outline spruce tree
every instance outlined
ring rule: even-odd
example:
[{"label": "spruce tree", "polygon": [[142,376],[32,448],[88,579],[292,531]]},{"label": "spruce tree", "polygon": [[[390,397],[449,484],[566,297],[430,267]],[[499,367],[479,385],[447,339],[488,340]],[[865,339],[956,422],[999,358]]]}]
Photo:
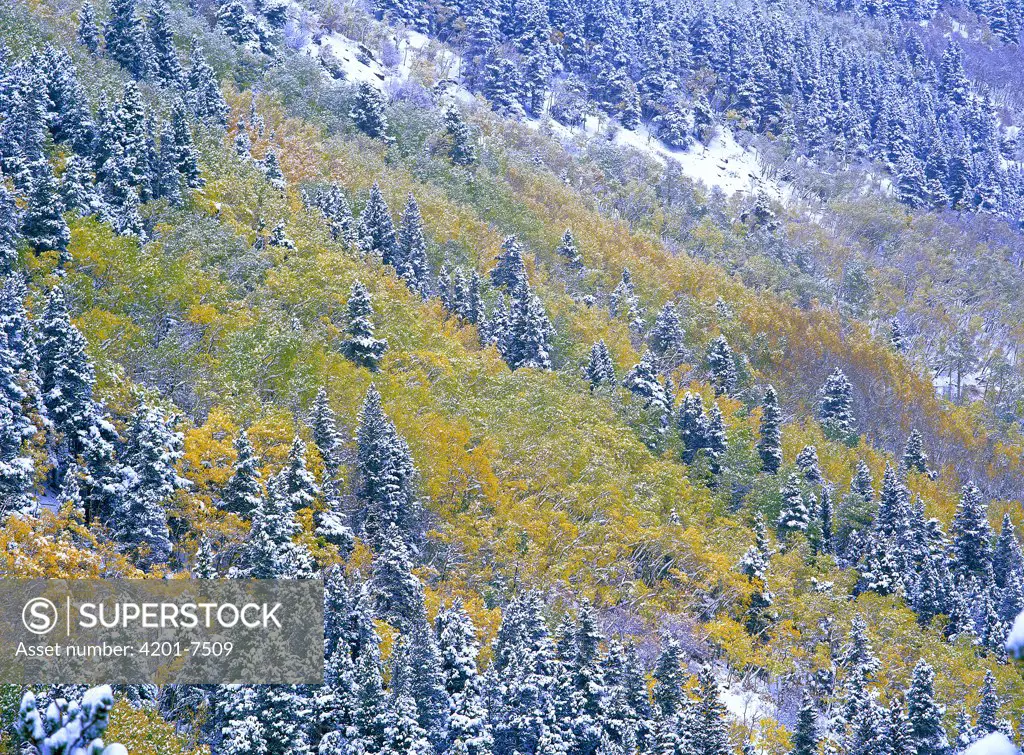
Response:
[{"label": "spruce tree", "polygon": [[379,392],[372,385],[366,396],[360,413],[357,434],[357,477],[356,494],[362,506],[356,518],[371,543],[379,547],[393,524],[406,542],[412,542],[417,538],[420,522],[420,506],[416,492],[417,473],[407,444],[383,410]]},{"label": "spruce tree", "polygon": [[989,669],[985,675],[978,705],[976,709],[976,718],[973,733],[973,739],[979,739],[991,733],[1003,731],[999,717],[999,711],[1001,704],[996,689],[996,679]]},{"label": "spruce tree", "polygon": [[433,739],[440,743],[447,724],[450,702],[445,686],[445,678],[441,668],[442,660],[435,636],[429,625],[425,623],[406,631],[392,661],[391,691],[393,695],[407,695],[413,702],[412,713],[417,724]]},{"label": "spruce tree", "polygon": [[30,181],[25,212],[22,217],[21,233],[33,251],[40,253],[48,251],[56,251],[64,263],[70,241],[70,230],[62,215],[63,209],[58,183],[49,164],[44,158],[32,164],[30,168]]},{"label": "spruce tree", "polygon": [[748,633],[756,638],[760,636],[768,627],[772,618],[769,612],[775,600],[767,586],[766,579],[772,553],[763,517],[759,515],[754,522],[755,542],[746,552],[738,564],[739,571],[745,575],[754,587],[746,611],[745,626]]},{"label": "spruce tree", "polygon": [[1003,517],[1000,533],[995,543],[992,560],[994,580],[997,587],[1005,589],[1020,581],[1024,580],[1024,555],[1009,513]]},{"label": "spruce tree", "polygon": [[648,339],[651,348],[661,361],[663,370],[671,370],[678,366],[686,356],[685,335],[679,314],[674,304],[670,302],[663,306],[658,314]]},{"label": "spruce tree", "polygon": [[262,497],[252,515],[252,525],[238,565],[232,568],[228,576],[255,579],[307,579],[313,576],[315,567],[311,556],[305,547],[292,541],[293,536],[299,531],[289,498],[279,488],[279,478],[275,477],[268,483],[266,495]]},{"label": "spruce tree", "polygon": [[477,657],[480,649],[472,621],[463,608],[461,600],[455,599],[450,606],[444,607],[439,611],[435,620],[435,630],[441,661],[441,668],[447,693],[452,696],[468,692],[475,692],[478,681]]},{"label": "spruce tree", "polygon": [[354,103],[350,115],[358,128],[372,138],[385,138],[388,125],[385,100],[381,92],[368,82],[359,82]]},{"label": "spruce tree", "polygon": [[220,577],[219,571],[216,565],[216,559],[210,539],[204,536],[200,539],[193,565],[190,571],[191,578],[196,579],[216,579]]},{"label": "spruce tree", "polygon": [[710,665],[706,665],[698,674],[699,694],[697,713],[697,729],[694,733],[694,751],[700,755],[729,755],[731,750],[726,719],[726,709],[720,698],[719,689]]},{"label": "spruce tree", "polygon": [[855,421],[852,409],[852,387],[841,369],[837,367],[829,376],[822,389],[822,397],[819,406],[819,418],[823,427],[830,436],[841,439],[848,437],[855,432]]},{"label": "spruce tree", "polygon": [[805,689],[802,699],[792,739],[791,755],[818,755],[817,711],[812,698]]},{"label": "spruce tree", "polygon": [[683,445],[683,460],[688,464],[693,463],[697,453],[707,445],[708,429],[708,421],[705,415],[702,396],[688,391],[684,396],[677,411],[676,422],[678,433]]},{"label": "spruce tree", "polygon": [[110,19],[105,30],[105,50],[110,57],[137,78],[145,77],[150,61],[145,58],[148,47],[148,41],[143,23],[137,16],[135,0],[113,0],[110,5]]},{"label": "spruce tree", "polygon": [[350,206],[344,192],[338,184],[332,184],[325,190],[318,190],[315,199],[315,203],[328,222],[328,226],[332,239],[347,244],[354,244],[358,240],[356,225]]},{"label": "spruce tree", "polygon": [[418,577],[412,573],[412,561],[403,536],[396,525],[390,524],[378,543],[373,565],[372,588],[378,617],[390,623],[404,633],[412,632],[426,623],[423,586]]},{"label": "spruce tree", "polygon": [[183,73],[174,44],[173,36],[168,17],[170,10],[167,0],[157,0],[151,6],[148,22],[150,36],[154,53],[153,72],[162,85],[168,88],[176,88],[181,84]]},{"label": "spruce tree", "polygon": [[6,513],[23,509],[33,502],[30,495],[34,474],[34,466],[31,457],[27,455],[25,443],[35,432],[35,427],[24,413],[26,394],[18,379],[19,360],[9,346],[6,332],[0,327],[0,502],[0,511]]},{"label": "spruce tree", "polygon": [[671,719],[680,711],[684,698],[683,685],[684,681],[681,663],[681,650],[675,638],[670,637],[665,640],[661,653],[657,659],[653,673],[655,683],[652,695],[654,704],[662,719]]},{"label": "spruce tree", "polygon": [[715,387],[716,395],[731,395],[736,389],[738,377],[733,352],[724,335],[720,335],[712,341],[708,349],[707,360],[712,382]]},{"label": "spruce tree", "polygon": [[490,273],[490,277],[493,285],[505,287],[508,291],[513,292],[518,288],[528,284],[528,280],[523,255],[523,248],[517,237],[513,235],[505,238],[502,243],[501,251],[497,257],[497,263]]},{"label": "spruce tree", "polygon": [[289,450],[285,465],[275,479],[277,493],[286,501],[293,511],[298,511],[313,505],[319,493],[314,476],[309,471],[306,465],[306,446],[300,437],[296,435]]},{"label": "spruce tree", "polygon": [[66,460],[73,460],[84,452],[98,422],[97,408],[93,398],[95,379],[94,367],[86,352],[86,342],[80,331],[71,323],[63,291],[56,286],[50,293],[42,319],[38,324],[39,373],[41,395],[49,418],[57,435],[58,454],[64,457],[57,472],[63,472]]},{"label": "spruce tree", "polygon": [[271,186],[282,191],[286,188],[286,180],[280,166],[279,158],[275,148],[270,148],[267,151],[262,162],[262,168],[265,175]]},{"label": "spruce tree", "polygon": [[898,319],[895,318],[890,321],[890,335],[889,342],[894,351],[898,353],[905,353],[907,349],[906,337]]},{"label": "spruce tree", "polygon": [[113,523],[117,539],[134,553],[139,563],[145,567],[166,563],[171,553],[170,535],[167,523],[166,509],[177,490],[187,487],[189,483],[177,474],[175,467],[183,454],[183,435],[174,429],[172,420],[168,420],[162,411],[144,403],[138,410],[130,431],[125,453],[125,462],[133,473],[126,484],[125,509],[116,513]]},{"label": "spruce tree", "polygon": [[374,338],[375,328],[373,321],[373,313],[372,300],[369,292],[358,279],[352,286],[346,307],[347,313],[347,322],[346,331],[348,338],[342,342],[341,349],[344,355],[356,364],[375,372],[379,366],[379,362],[387,348],[387,340]]},{"label": "spruce tree", "polygon": [[384,264],[391,264],[399,275],[411,289],[422,296],[426,296],[429,283],[430,272],[426,252],[426,241],[421,213],[413,195],[410,192],[407,203],[400,220],[397,241],[393,248],[393,257],[383,257]]},{"label": "spruce tree", "polygon": [[928,457],[923,448],[923,437],[919,430],[914,429],[908,438],[902,458],[902,467],[908,471],[928,474]]},{"label": "spruce tree", "polygon": [[777,393],[770,384],[765,391],[760,422],[760,435],[757,446],[757,450],[762,462],[762,470],[770,474],[777,474],[782,462],[781,439],[781,412],[779,406]]},{"label": "spruce tree", "polygon": [[570,270],[579,271],[583,269],[584,265],[583,260],[578,248],[574,237],[570,229],[566,229],[560,241],[559,245],[556,249],[556,253],[563,259]]},{"label": "spruce tree", "polygon": [[333,481],[337,479],[341,463],[341,456],[343,449],[343,442],[337,427],[337,421],[336,416],[330,405],[326,389],[320,388],[312,404],[307,422],[312,432],[313,439],[324,465],[326,478]]},{"label": "spruce tree", "polygon": [[455,164],[467,166],[473,164],[476,160],[476,151],[471,139],[470,131],[455,106],[449,106],[445,113],[444,122],[445,130],[452,142],[449,151],[449,156]]},{"label": "spruce tree", "polygon": [[182,178],[186,186],[190,188],[199,188],[206,184],[200,173],[197,153],[195,147],[184,101],[178,98],[172,107],[171,116],[172,137],[174,166]]},{"label": "spruce tree", "polygon": [[792,473],[780,491],[782,502],[778,522],[778,528],[781,536],[793,532],[802,532],[806,531],[810,521],[810,515],[800,478],[796,473]]},{"label": "spruce tree", "polygon": [[365,256],[372,256],[385,260],[395,260],[398,241],[391,216],[378,184],[374,183],[371,189],[367,203],[359,217],[358,230],[358,247]]},{"label": "spruce tree", "polygon": [[798,469],[806,481],[812,485],[819,485],[823,483],[816,447],[812,445],[806,445],[798,454],[795,461]]},{"label": "spruce tree", "polygon": [[17,243],[20,236],[19,229],[20,221],[19,212],[12,195],[4,185],[0,175],[0,276],[4,276],[10,273],[18,258]]},{"label": "spruce tree", "polygon": [[186,84],[187,88],[186,100],[195,117],[200,121],[212,125],[222,127],[226,126],[226,119],[229,109],[221,91],[215,74],[207,62],[200,46],[195,46],[190,56],[189,71]]},{"label": "spruce tree", "polygon": [[589,383],[592,390],[607,386],[613,385],[617,382],[614,367],[608,347],[602,339],[593,345],[590,352],[589,360],[583,371],[583,376]]},{"label": "spruce tree", "polygon": [[268,246],[294,251],[296,247],[295,243],[288,237],[284,219],[277,221],[268,237],[266,242]]},{"label": "spruce tree", "polygon": [[649,351],[645,351],[639,363],[635,365],[626,375],[621,384],[633,394],[642,400],[645,408],[653,408],[659,412],[664,413],[670,411],[669,398],[666,394],[664,387],[658,378],[658,371],[654,355]]},{"label": "spruce tree", "polygon": [[934,698],[934,673],[931,666],[922,659],[916,665],[913,672],[911,684],[906,693],[907,712],[910,729],[910,739],[915,755],[948,755],[950,747],[942,722],[943,711]]},{"label": "spruce tree", "polygon": [[850,489],[851,494],[856,496],[866,503],[870,503],[874,497],[873,480],[870,470],[867,465],[863,460],[859,460],[857,470],[851,482]]},{"label": "spruce tree", "polygon": [[951,527],[952,542],[951,547],[951,560],[956,573],[966,579],[987,580],[992,564],[992,535],[987,516],[987,509],[982,500],[981,492],[973,482],[969,482],[962,488],[962,494]]},{"label": "spruce tree", "polygon": [[554,329],[539,298],[533,293],[528,284],[520,284],[511,295],[508,327],[498,347],[511,370],[528,367],[542,369],[551,369],[551,340],[554,335]]},{"label": "spruce tree", "polygon": [[246,519],[250,519],[260,504],[263,494],[260,478],[260,462],[250,441],[246,430],[242,429],[234,443],[237,458],[233,466],[233,472],[224,489],[219,506],[224,510],[235,514]]},{"label": "spruce tree", "polygon": [[92,4],[89,0],[85,0],[82,5],[79,12],[79,21],[77,37],[79,44],[83,45],[89,52],[95,53],[99,50],[100,36],[99,28],[96,21],[94,8]]}]

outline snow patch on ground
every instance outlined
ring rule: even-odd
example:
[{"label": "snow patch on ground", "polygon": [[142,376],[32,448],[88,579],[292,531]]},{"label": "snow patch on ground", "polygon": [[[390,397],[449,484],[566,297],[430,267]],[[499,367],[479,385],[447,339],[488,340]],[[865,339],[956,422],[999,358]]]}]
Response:
[{"label": "snow patch on ground", "polygon": [[961,755],[1018,755],[1019,751],[1016,747],[1004,734],[996,732],[987,735],[981,739],[973,743],[964,750]]},{"label": "snow patch on ground", "polygon": [[[707,146],[697,143],[685,150],[671,148],[659,140],[643,125],[632,131],[616,126],[612,143],[642,152],[663,165],[671,160],[677,163],[684,175],[708,188],[717,188],[727,196],[737,193],[752,195],[762,193],[779,202],[787,202],[794,197],[793,188],[787,184],[770,177],[770,168],[763,163],[756,149],[743,147],[736,141],[733,131],[727,127],[716,127],[714,136]],[[564,142],[570,142],[582,135],[595,138],[607,139],[607,135],[600,135],[601,120],[591,115],[580,129],[572,129],[548,118],[541,120],[527,118],[524,122],[530,129],[547,131]]]},{"label": "snow patch on ground", "polygon": [[766,715],[765,703],[758,694],[737,684],[730,686],[721,686],[721,699],[730,715],[745,726],[751,726]]},{"label": "snow patch on ground", "polygon": [[[677,162],[685,176],[710,188],[717,188],[728,196],[735,193],[752,194],[763,192],[776,201],[785,202],[793,198],[792,187],[770,177],[770,169],[762,161],[757,151],[738,144],[730,128],[718,127],[709,145],[696,144],[686,150],[672,149],[656,138],[643,125],[634,131],[616,127],[613,144],[638,150],[664,165],[670,160]],[[375,53],[340,33],[328,31],[320,26],[315,16],[297,7],[306,23],[302,26],[315,28],[298,44],[303,53],[321,60],[329,72],[337,78],[354,83],[366,82],[386,92],[400,86],[410,78],[413,60],[433,43],[432,39],[420,32],[402,31],[396,42],[400,62],[395,67],[387,68]],[[576,140],[582,134],[596,138],[608,138],[601,134],[601,120],[590,116],[582,129],[573,130],[546,117],[542,119],[526,118],[523,124],[536,131],[542,128],[565,143]],[[446,47],[439,45],[436,62],[450,76],[457,75],[461,62],[458,55]],[[476,104],[480,101],[468,90],[452,82],[445,91],[466,106]]]},{"label": "snow patch on ground", "polygon": [[644,151],[662,161],[672,160],[678,163],[684,175],[710,188],[715,187],[727,195],[738,193],[751,194],[764,193],[776,201],[784,202],[792,198],[792,188],[771,178],[756,149],[743,147],[736,141],[732,130],[726,127],[717,127],[713,138],[707,146],[698,143],[685,150],[671,149],[653,136],[642,126],[635,131],[620,129],[615,138],[616,143]]}]

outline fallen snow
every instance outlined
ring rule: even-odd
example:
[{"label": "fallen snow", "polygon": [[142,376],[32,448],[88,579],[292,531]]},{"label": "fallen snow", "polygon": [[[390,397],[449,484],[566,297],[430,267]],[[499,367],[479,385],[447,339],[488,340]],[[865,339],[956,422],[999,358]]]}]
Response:
[{"label": "fallen snow", "polygon": [[[672,149],[659,140],[643,125],[632,131],[616,126],[612,143],[644,153],[664,166],[670,160],[677,163],[684,175],[708,188],[717,188],[727,196],[737,193],[750,194],[762,193],[779,202],[785,202],[793,198],[793,190],[789,185],[770,177],[768,168],[763,164],[756,149],[743,147],[737,142],[731,129],[721,126],[716,127],[714,136],[707,146],[697,143],[686,150]],[[524,120],[525,125],[535,130],[544,129],[565,143],[584,135],[607,140],[607,134],[601,134],[601,120],[591,115],[580,129],[572,129],[549,118]]]},{"label": "fallen snow", "polygon": [[1024,612],[1021,612],[1015,619],[1005,643],[1007,650],[1018,656],[1024,654]]},{"label": "fallen snow", "polygon": [[738,192],[748,194],[764,193],[773,199],[783,202],[791,198],[792,192],[790,187],[770,177],[756,149],[744,147],[737,143],[731,129],[722,126],[716,127],[714,137],[707,147],[698,143],[686,150],[672,149],[652,136],[645,127],[641,126],[635,132],[620,128],[615,137],[615,143],[645,151],[661,161],[672,160],[678,163],[684,175],[710,188],[716,187],[728,196]]},{"label": "fallen snow", "polygon": [[757,693],[739,686],[738,688],[726,687],[721,688],[721,699],[730,715],[745,726],[749,726],[757,722],[765,713],[763,701]]},{"label": "fallen snow", "polygon": [[[708,147],[697,144],[686,150],[672,149],[653,136],[644,125],[633,131],[616,126],[613,144],[638,150],[664,165],[670,159],[679,165],[683,174],[709,188],[717,188],[728,196],[738,192],[749,194],[763,192],[773,199],[784,202],[793,197],[791,187],[770,177],[769,172],[755,149],[741,147],[728,127],[718,127]],[[318,18],[292,0],[293,6],[300,11],[305,21],[303,27],[308,30],[298,44],[304,54],[323,59],[328,70],[349,82],[366,82],[387,93],[410,78],[412,62],[417,54],[422,54],[434,41],[422,33],[405,30],[395,40],[400,62],[392,68],[385,67],[376,55],[341,33],[329,31],[320,26]],[[535,130],[544,129],[565,143],[576,140],[580,135],[603,139],[608,137],[600,132],[602,121],[592,115],[581,130],[570,129],[544,115],[543,119],[525,118],[524,125]],[[452,76],[459,70],[461,61],[458,55],[445,46],[438,44],[437,61]],[[477,98],[466,89],[452,82],[446,92],[467,106],[478,103]]]},{"label": "fallen snow", "polygon": [[966,749],[962,751],[961,755],[1018,755],[1018,749],[1004,734],[996,732],[987,735],[981,739],[969,745]]}]

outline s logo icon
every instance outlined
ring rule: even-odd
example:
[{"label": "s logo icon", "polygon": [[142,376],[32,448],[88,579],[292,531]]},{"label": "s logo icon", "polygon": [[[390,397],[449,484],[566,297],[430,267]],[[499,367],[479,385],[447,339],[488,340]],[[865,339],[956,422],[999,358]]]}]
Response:
[{"label": "s logo icon", "polygon": [[23,608],[22,619],[24,626],[31,632],[38,635],[44,635],[50,632],[56,625],[58,621],[58,612],[54,603],[47,598],[37,597],[28,601]]}]

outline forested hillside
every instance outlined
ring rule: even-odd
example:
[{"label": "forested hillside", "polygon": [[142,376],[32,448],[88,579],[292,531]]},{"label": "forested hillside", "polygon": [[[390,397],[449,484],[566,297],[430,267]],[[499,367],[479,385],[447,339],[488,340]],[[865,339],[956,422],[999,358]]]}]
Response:
[{"label": "forested hillside", "polygon": [[952,755],[994,732],[1023,737],[1024,677],[1006,649],[1011,624],[1024,607],[1022,372],[1019,365],[1022,201],[1019,3],[602,2],[337,3],[16,0],[0,9],[0,556],[3,577],[322,578],[327,589],[324,686],[120,686],[106,692],[54,686],[1,693],[6,750],[49,752],[36,723],[50,701],[78,701],[128,753],[572,755]]}]

